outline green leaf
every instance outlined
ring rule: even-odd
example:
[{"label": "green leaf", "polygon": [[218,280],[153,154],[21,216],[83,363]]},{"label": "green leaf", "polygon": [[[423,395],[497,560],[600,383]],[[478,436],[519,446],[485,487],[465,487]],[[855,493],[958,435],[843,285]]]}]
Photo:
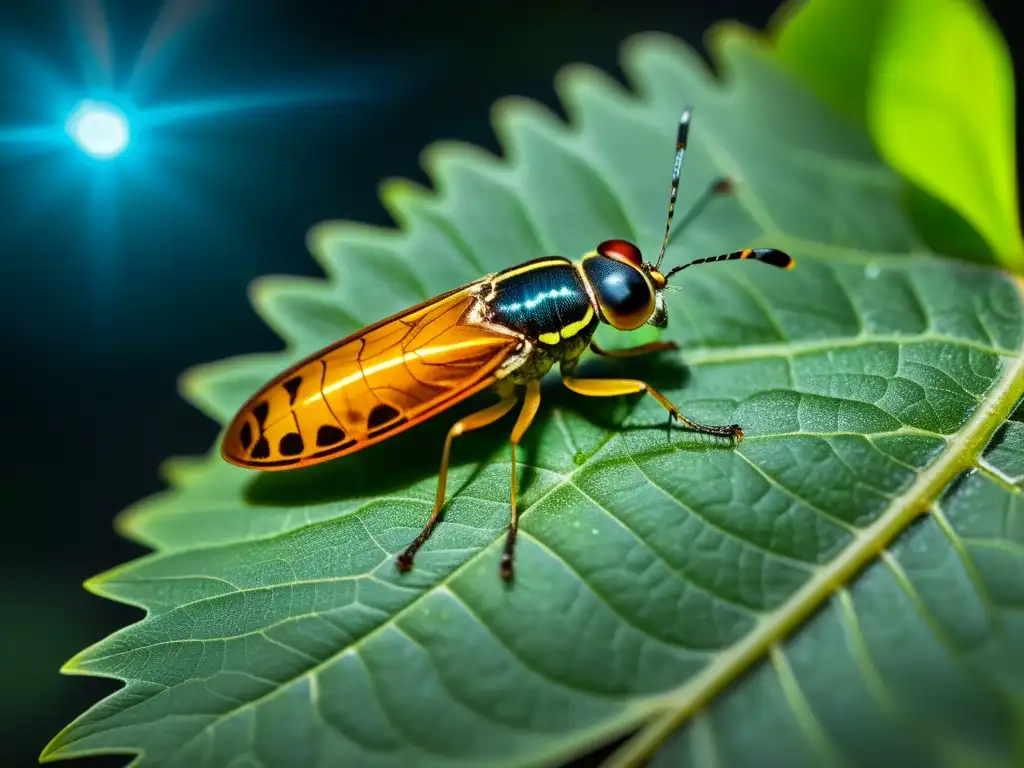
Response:
[{"label": "green leaf", "polygon": [[867,94],[871,132],[883,158],[905,178],[954,208],[978,229],[1003,264],[1024,273],[1024,243],[1020,230],[1016,175],[1013,72],[1009,52],[999,32],[977,0],[902,0],[891,5],[873,63],[872,87]]},{"label": "green leaf", "polygon": [[553,765],[640,729],[614,760],[649,757],[662,764],[819,764],[821,755],[840,755],[852,764],[928,764],[928,758],[1019,765],[1024,691],[1024,523],[1021,420],[1008,418],[1024,391],[1022,287],[1004,273],[927,254],[897,207],[902,183],[874,157],[868,138],[793,84],[741,30],[729,28],[711,42],[726,77],[716,80],[691,50],[659,34],[630,40],[622,59],[633,93],[591,68],[571,67],[556,81],[572,126],[523,99],[503,102],[493,116],[508,162],[465,146],[434,147],[423,158],[438,194],[399,181],[386,184],[383,198],[403,227],[397,232],[339,223],[318,226],[310,242],[329,277],[321,283],[264,280],[255,295],[258,310],[289,343],[287,351],[204,366],[185,378],[185,396],[223,424],[253,389],[289,362],[368,322],[479,275],[544,253],[580,254],[608,236],[633,238],[649,251],[660,243],[675,120],[683,103],[696,105],[679,209],[685,211],[723,172],[735,181],[735,195],[717,198],[669,249],[668,264],[755,244],[785,248],[799,261],[789,273],[745,262],[688,270],[671,296],[668,336],[684,345],[682,353],[616,364],[588,360],[586,370],[646,378],[701,421],[744,424],[748,439],[735,448],[665,427],[664,412],[650,399],[582,399],[547,381],[542,409],[523,446],[517,582],[508,590],[497,577],[510,482],[507,422],[457,441],[446,515],[408,575],[395,572],[394,555],[418,532],[430,507],[442,437],[455,412],[343,460],[303,470],[254,476],[210,456],[167,465],[170,490],[131,509],[121,529],[157,552],[89,581],[93,592],[145,609],[146,617],[77,655],[64,671],[122,679],[126,685],[80,717],[48,745],[43,760],[97,753],[138,753],[142,765]]},{"label": "green leaf", "polygon": [[861,122],[867,122],[867,95],[871,86],[871,63],[885,17],[886,8],[893,0],[834,0],[827,2],[812,0],[791,0],[778,11],[770,22],[775,58],[816,95],[835,108]]},{"label": "green leaf", "polygon": [[[978,0],[809,0],[788,6],[774,21],[777,59],[826,102],[866,124],[882,158],[910,183],[908,209],[930,244],[945,252],[985,261],[995,258],[1006,267],[1024,273],[1024,240],[1021,235],[1017,191],[1014,118],[1015,112],[1012,62],[1004,39]],[[972,236],[966,224],[974,228],[984,241]]]}]

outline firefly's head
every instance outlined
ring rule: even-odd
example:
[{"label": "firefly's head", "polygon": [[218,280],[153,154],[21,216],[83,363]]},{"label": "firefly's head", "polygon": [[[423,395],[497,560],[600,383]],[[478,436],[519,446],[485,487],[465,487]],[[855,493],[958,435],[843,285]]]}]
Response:
[{"label": "firefly's head", "polygon": [[641,252],[637,246],[625,240],[609,240],[602,243],[593,251],[584,255],[581,266],[599,308],[601,320],[620,330],[634,330],[647,323],[660,327],[665,327],[667,319],[662,291],[667,284],[664,276],[644,261]]},{"label": "firefly's head", "polygon": [[656,264],[645,262],[638,247],[626,240],[609,240],[602,243],[593,251],[584,255],[581,265],[599,308],[601,320],[620,330],[634,330],[646,324],[659,328],[666,327],[668,318],[664,295],[669,279],[681,270],[694,265],[734,259],[754,259],[782,268],[790,268],[795,264],[789,255],[781,251],[765,248],[743,250],[717,256],[701,258],[662,273]]}]

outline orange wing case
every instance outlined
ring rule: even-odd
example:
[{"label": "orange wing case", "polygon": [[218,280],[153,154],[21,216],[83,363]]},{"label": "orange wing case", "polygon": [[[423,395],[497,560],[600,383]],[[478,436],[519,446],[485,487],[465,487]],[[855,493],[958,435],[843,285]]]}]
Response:
[{"label": "orange wing case", "polygon": [[380,321],[303,360],[274,379],[244,405],[229,426],[222,444],[222,456],[233,464],[261,470],[289,469],[313,464],[355,452],[413,426],[496,382],[495,372],[519,342],[517,336],[462,322],[476,298],[467,286]]}]

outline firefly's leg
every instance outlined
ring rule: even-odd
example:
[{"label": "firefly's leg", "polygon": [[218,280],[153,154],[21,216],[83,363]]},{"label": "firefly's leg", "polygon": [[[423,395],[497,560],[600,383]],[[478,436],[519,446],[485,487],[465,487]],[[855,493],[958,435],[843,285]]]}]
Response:
[{"label": "firefly's leg", "polygon": [[501,577],[507,581],[512,579],[513,573],[513,558],[518,528],[516,465],[516,448],[530,425],[537,412],[540,402],[540,383],[536,380],[530,380],[526,385],[524,403],[516,422],[511,438],[511,519],[506,539],[505,548],[501,562]]},{"label": "firefly's leg", "polygon": [[695,221],[704,210],[717,196],[731,193],[733,189],[732,183],[728,177],[723,176],[713,180],[687,212],[680,220],[670,238],[669,243],[673,242],[687,227]]},{"label": "firefly's leg", "polygon": [[656,341],[632,347],[614,350],[607,350],[601,347],[592,341],[589,348],[596,354],[600,356],[612,358],[621,358],[630,357],[660,351],[680,349],[676,342],[664,342]]},{"label": "firefly's leg", "polygon": [[717,196],[731,193],[733,189],[731,180],[725,176],[714,178],[679,222],[677,232],[682,231],[688,224],[692,223],[713,199]]},{"label": "firefly's leg", "polygon": [[514,394],[506,397],[497,403],[457,421],[448,431],[443,450],[434,506],[422,531],[397,558],[397,567],[402,571],[410,571],[416,553],[429,537],[438,520],[445,501],[445,490],[451,449],[454,438],[467,432],[487,426],[504,416],[514,407],[518,399]]},{"label": "firefly's leg", "polygon": [[724,426],[699,424],[683,416],[671,402],[655,389],[642,381],[626,379],[589,379],[563,376],[563,384],[572,391],[585,396],[614,396],[647,392],[665,408],[671,416],[695,431],[718,436],[743,439],[743,431],[739,424]]}]

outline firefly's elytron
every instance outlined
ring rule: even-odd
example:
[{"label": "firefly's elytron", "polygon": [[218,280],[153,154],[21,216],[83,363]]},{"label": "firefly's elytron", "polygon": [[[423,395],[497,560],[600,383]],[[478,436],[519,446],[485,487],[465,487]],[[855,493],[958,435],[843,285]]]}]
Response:
[{"label": "firefly's elytron", "polygon": [[742,440],[741,426],[707,426],[690,421],[657,390],[640,380],[578,378],[575,373],[579,358],[587,348],[602,356],[621,357],[676,348],[673,343],[656,342],[622,350],[604,350],[591,340],[601,321],[621,330],[634,330],[646,324],[665,328],[667,317],[663,293],[672,275],[692,265],[734,259],[755,259],[780,268],[793,267],[793,259],[775,249],[749,249],[696,260],[663,273],[659,270],[668,244],[691,113],[687,108],[680,119],[665,234],[656,263],[646,263],[636,245],[623,240],[606,240],[576,263],[561,257],[540,258],[482,278],[367,327],[301,361],[266,385],[241,408],[224,435],[221,455],[231,463],[256,470],[282,470],[302,467],[350,454],[406,430],[482,390],[492,388],[501,400],[456,422],[449,431],[443,449],[435,502],[424,529],[396,559],[399,570],[410,570],[416,552],[428,538],[443,508],[450,451],[454,437],[496,422],[524,398],[511,435],[511,519],[501,563],[501,576],[511,579],[518,522],[516,503],[516,448],[539,408],[541,378],[558,362],[565,386],[583,396],[611,396],[648,392],[675,418],[696,431]]}]

